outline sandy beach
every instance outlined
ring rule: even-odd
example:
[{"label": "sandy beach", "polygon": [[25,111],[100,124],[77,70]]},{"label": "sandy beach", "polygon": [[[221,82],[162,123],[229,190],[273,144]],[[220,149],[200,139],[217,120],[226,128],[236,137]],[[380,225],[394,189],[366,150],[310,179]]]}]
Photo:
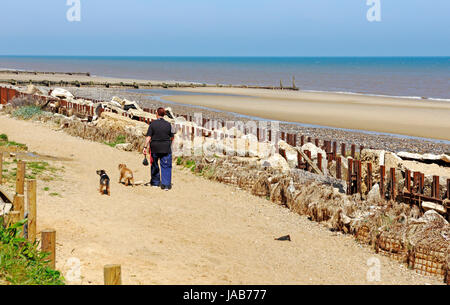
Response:
[{"label": "sandy beach", "polygon": [[176,102],[208,107],[225,111],[235,112],[241,114],[275,120],[334,127],[399,134],[420,137],[450,140],[450,103],[444,101],[422,100],[360,95],[279,90],[227,88],[189,88],[182,91],[205,93],[228,94],[237,96],[205,95],[173,96],[164,97],[164,99]]}]

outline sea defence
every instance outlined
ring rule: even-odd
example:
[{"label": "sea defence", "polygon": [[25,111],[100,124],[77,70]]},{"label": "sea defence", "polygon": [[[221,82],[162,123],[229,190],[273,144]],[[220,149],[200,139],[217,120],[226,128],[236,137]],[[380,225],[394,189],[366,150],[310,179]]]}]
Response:
[{"label": "sea defence", "polygon": [[[174,113],[169,110],[167,119],[174,124],[176,132],[173,149],[179,165],[196,164],[191,169],[211,179],[238,186],[260,196],[324,223],[332,229],[354,234],[361,241],[372,246],[376,251],[390,256],[425,274],[434,274],[444,277],[448,274],[448,212],[450,193],[450,177],[436,175],[424,164],[424,173],[396,154],[386,151],[368,149],[351,145],[350,150],[336,142],[307,138],[298,134],[288,134],[277,131],[276,126],[268,126],[215,121]],[[52,95],[29,93],[20,88],[7,88],[5,110],[14,106],[15,99],[31,99],[55,114],[42,119],[50,120],[57,119],[61,122],[61,129],[72,135],[96,141],[109,141],[121,134],[126,136],[127,143],[117,148],[129,150],[142,150],[144,135],[149,123],[156,118],[154,109],[142,109],[133,102],[114,98],[110,101],[99,101],[70,96],[62,91]],[[435,164],[445,173],[449,166],[444,156]]]}]

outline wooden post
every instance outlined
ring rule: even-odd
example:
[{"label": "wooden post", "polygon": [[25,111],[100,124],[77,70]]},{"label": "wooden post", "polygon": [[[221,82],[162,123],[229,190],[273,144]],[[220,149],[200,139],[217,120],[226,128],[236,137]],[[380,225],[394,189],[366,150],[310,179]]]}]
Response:
[{"label": "wooden post", "polygon": [[314,143],[316,147],[319,147],[319,139],[316,138],[315,141],[315,143]]},{"label": "wooden post", "polygon": [[439,176],[434,175],[433,178],[432,188],[431,193],[431,197],[433,197],[437,199],[440,199],[440,191]]},{"label": "wooden post", "polygon": [[356,192],[358,193],[362,193],[361,183],[362,177],[362,165],[360,160],[357,160],[355,165],[356,175]]},{"label": "wooden post", "polygon": [[311,137],[308,137],[307,140],[308,143],[311,143]]},{"label": "wooden post", "polygon": [[373,185],[372,180],[372,163],[368,162],[370,163],[367,163],[367,194],[371,190]]},{"label": "wooden post", "polygon": [[20,212],[18,211],[11,211],[6,215],[7,217],[6,223],[7,227],[9,227],[14,224],[20,221]]},{"label": "wooden post", "polygon": [[[311,152],[309,150],[305,150],[304,152],[309,159],[311,159]],[[310,169],[310,164],[309,166],[308,162],[306,162],[306,171],[309,171]]]},{"label": "wooden post", "polygon": [[36,180],[28,180],[27,183],[27,193],[28,215],[28,240],[33,243],[36,239],[36,218],[37,214],[36,199]]},{"label": "wooden post", "polygon": [[347,195],[352,195],[352,184],[353,166],[353,159],[349,159],[348,162],[348,176]]},{"label": "wooden post", "polygon": [[26,165],[24,161],[20,160],[19,160],[17,164],[16,179],[16,193],[19,194],[24,195],[24,189],[25,171]]},{"label": "wooden post", "polygon": [[287,160],[286,153],[286,151],[285,150],[280,148],[279,150],[279,154],[286,160]]},{"label": "wooden post", "polygon": [[0,152],[0,185],[2,184],[2,180],[3,166],[3,152]]},{"label": "wooden post", "polygon": [[380,167],[380,195],[383,200],[385,198],[384,194],[385,194],[384,188],[385,174],[385,167],[386,166],[382,165]]},{"label": "wooden post", "polygon": [[52,229],[48,229],[50,230],[45,230],[41,232],[41,251],[51,253],[48,257],[49,263],[49,267],[53,269],[55,269],[55,261],[56,255],[55,251],[56,243],[56,231]]},{"label": "wooden post", "polygon": [[422,194],[423,196],[424,192],[424,174],[419,172],[420,176],[420,194]]},{"label": "wooden post", "polygon": [[337,156],[337,142],[334,141],[333,144],[333,159],[336,160]]},{"label": "wooden post", "polygon": [[355,158],[355,152],[356,148],[355,144],[352,144],[351,147],[351,156],[354,160]]},{"label": "wooden post", "polygon": [[319,153],[317,155],[317,165],[320,170],[321,172],[322,170],[322,155],[323,154]]},{"label": "wooden post", "polygon": [[447,179],[447,199],[450,199],[450,179]]},{"label": "wooden post", "polygon": [[297,168],[300,169],[302,168],[302,158],[301,154],[297,151],[297,161],[298,165],[297,163]]},{"label": "wooden post", "polygon": [[17,193],[14,197],[13,204],[13,209],[14,211],[18,211],[20,216],[20,220],[24,219],[24,207],[25,209],[24,202],[24,195],[18,194]]},{"label": "wooden post", "polygon": [[391,198],[389,199],[395,200],[396,196],[396,183],[395,168],[390,168],[390,172],[391,188],[390,192]]},{"label": "wooden post", "polygon": [[406,169],[405,172],[405,187],[408,192],[411,193],[411,174],[410,170]]},{"label": "wooden post", "polygon": [[422,193],[421,192],[421,176],[420,172],[414,172],[413,177],[413,191],[418,194]]},{"label": "wooden post", "polygon": [[341,155],[342,157],[346,157],[346,145],[345,143],[341,143]]},{"label": "wooden post", "polygon": [[303,146],[305,142],[305,138],[304,135],[302,135],[300,141],[301,139],[301,146]]},{"label": "wooden post", "polygon": [[293,142],[292,144],[295,148],[297,145],[297,134],[293,134],[293,140],[292,138]]},{"label": "wooden post", "polygon": [[121,275],[121,266],[119,265],[105,265],[104,268],[104,284],[107,285],[120,285],[122,284]]},{"label": "wooden post", "polygon": [[336,160],[336,178],[338,179],[342,179],[341,164],[341,157],[339,156]]}]

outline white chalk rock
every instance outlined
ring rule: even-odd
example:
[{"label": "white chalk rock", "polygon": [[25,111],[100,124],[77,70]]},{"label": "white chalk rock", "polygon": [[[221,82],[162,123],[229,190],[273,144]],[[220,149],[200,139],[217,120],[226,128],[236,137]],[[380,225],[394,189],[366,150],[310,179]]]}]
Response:
[{"label": "white chalk rock", "polygon": [[34,94],[39,95],[44,95],[44,92],[37,87],[33,85],[28,85],[25,90],[24,93],[29,94],[36,95]]},{"label": "white chalk rock", "polygon": [[60,88],[56,88],[51,92],[50,96],[57,98],[64,99],[68,99],[70,100],[74,98],[74,96],[67,90]]},{"label": "white chalk rock", "polygon": [[281,155],[277,153],[270,157],[259,161],[259,165],[267,167],[273,167],[279,169],[283,171],[290,171],[290,168],[287,162]]},{"label": "white chalk rock", "polygon": [[116,96],[115,96],[111,99],[110,103],[117,107],[118,107],[122,108],[124,104],[124,101],[120,98]]},{"label": "white chalk rock", "polygon": [[381,200],[380,190],[379,188],[379,184],[375,184],[369,192],[367,196],[367,201],[376,202]]},{"label": "white chalk rock", "polygon": [[413,153],[404,152],[401,152],[397,153],[398,156],[405,159],[409,159],[421,161],[440,161],[438,160],[448,163],[450,163],[450,156],[446,154],[437,155],[431,154],[422,154],[424,155]]},{"label": "white chalk rock", "polygon": [[[305,143],[301,148],[304,153],[305,150],[309,150],[311,153],[311,159],[313,160],[317,160],[317,155],[318,153],[322,154],[322,157],[325,157],[326,160],[326,152],[320,148],[316,146],[312,143]],[[325,164],[324,162],[323,164]]]},{"label": "white chalk rock", "polygon": [[118,144],[114,147],[116,148],[123,151],[132,151],[132,144],[130,143],[124,143],[122,144]]}]

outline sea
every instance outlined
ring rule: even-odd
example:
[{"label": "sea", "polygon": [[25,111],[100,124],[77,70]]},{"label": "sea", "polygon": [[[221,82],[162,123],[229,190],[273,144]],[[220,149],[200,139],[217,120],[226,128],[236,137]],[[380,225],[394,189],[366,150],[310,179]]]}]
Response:
[{"label": "sea", "polygon": [[416,98],[450,101],[450,57],[160,57],[132,57],[64,56],[0,56],[0,70],[13,70],[67,72],[89,72],[94,76],[101,76],[150,80],[202,83],[208,84],[273,86],[277,87],[281,84],[285,87],[295,86],[306,91],[334,92]]}]

